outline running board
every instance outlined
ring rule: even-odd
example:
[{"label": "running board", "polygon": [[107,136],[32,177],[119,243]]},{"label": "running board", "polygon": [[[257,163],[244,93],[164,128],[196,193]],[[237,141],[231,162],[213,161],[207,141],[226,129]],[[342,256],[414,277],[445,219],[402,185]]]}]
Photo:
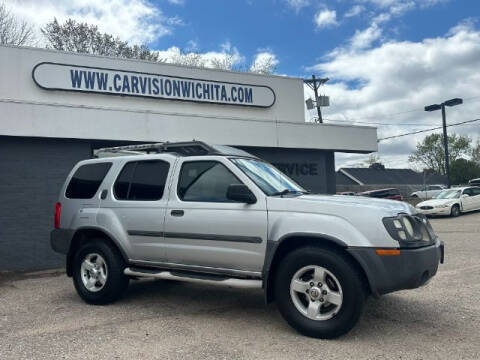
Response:
[{"label": "running board", "polygon": [[123,273],[128,276],[143,278],[153,278],[167,280],[173,280],[203,284],[227,286],[246,289],[262,288],[262,280],[248,279],[242,279],[223,277],[216,277],[207,275],[203,276],[198,274],[181,273],[169,271],[155,271],[133,268],[126,268]]}]

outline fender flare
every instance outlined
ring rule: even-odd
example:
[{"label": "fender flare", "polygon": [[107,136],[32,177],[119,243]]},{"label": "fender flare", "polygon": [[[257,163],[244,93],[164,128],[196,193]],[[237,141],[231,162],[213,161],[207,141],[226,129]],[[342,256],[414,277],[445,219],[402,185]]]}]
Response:
[{"label": "fender flare", "polygon": [[265,293],[265,299],[266,303],[272,302],[273,294],[269,285],[271,273],[272,265],[274,265],[274,260],[280,246],[283,243],[289,239],[294,238],[300,238],[322,240],[335,246],[346,249],[348,246],[345,242],[335,237],[326,234],[316,233],[295,232],[286,234],[281,237],[276,241],[272,240],[267,240],[266,252],[265,257],[265,261],[262,273],[264,293]]},{"label": "fender flare", "polygon": [[102,233],[104,237],[111,241],[114,246],[118,249],[124,261],[127,263],[129,259],[125,251],[118,240],[107,230],[101,227],[95,226],[83,226],[76,229],[75,230],[72,236],[68,251],[66,258],[66,270],[68,276],[72,276],[72,261],[73,259],[72,246],[76,246],[76,241],[74,241],[79,235],[79,233],[89,231],[93,231],[97,232]]}]

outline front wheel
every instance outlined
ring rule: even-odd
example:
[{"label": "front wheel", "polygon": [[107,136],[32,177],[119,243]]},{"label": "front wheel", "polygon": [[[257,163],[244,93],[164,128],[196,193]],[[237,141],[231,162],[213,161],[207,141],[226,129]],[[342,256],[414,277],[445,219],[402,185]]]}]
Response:
[{"label": "front wheel", "polygon": [[456,204],[452,206],[451,211],[451,217],[458,217],[460,214],[460,209],[459,205]]},{"label": "front wheel", "polygon": [[121,297],[128,286],[129,279],[123,273],[125,266],[123,259],[117,250],[101,239],[97,239],[88,242],[81,246],[74,255],[73,264],[73,281],[77,292],[84,301],[91,304],[101,305],[113,302]]},{"label": "front wheel", "polygon": [[343,335],[353,328],[358,321],[360,317],[366,297],[366,292],[363,280],[351,260],[339,251],[330,250],[313,247],[306,247],[294,251],[285,257],[280,265],[275,278],[275,294],[279,310],[283,316],[291,326],[304,335],[317,338],[333,338]]}]

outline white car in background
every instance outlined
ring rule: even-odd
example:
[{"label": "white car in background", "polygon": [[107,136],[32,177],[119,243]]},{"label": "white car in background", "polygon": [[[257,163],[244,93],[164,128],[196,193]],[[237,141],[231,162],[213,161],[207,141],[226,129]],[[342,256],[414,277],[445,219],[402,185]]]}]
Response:
[{"label": "white car in background", "polygon": [[447,215],[455,217],[465,212],[477,210],[480,210],[480,187],[461,187],[457,188],[446,189],[441,192],[433,199],[422,202],[416,205],[417,210],[424,215]]},{"label": "white car in background", "polygon": [[423,200],[427,200],[433,198],[443,191],[443,190],[447,188],[443,185],[428,185],[421,189],[421,190],[414,192],[410,195],[413,198],[417,198]]}]

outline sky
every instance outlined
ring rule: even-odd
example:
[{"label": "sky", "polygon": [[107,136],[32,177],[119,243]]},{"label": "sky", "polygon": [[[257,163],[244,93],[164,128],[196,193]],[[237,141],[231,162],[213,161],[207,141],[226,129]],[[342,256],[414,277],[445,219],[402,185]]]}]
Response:
[{"label": "sky", "polygon": [[[439,111],[430,113],[423,111],[424,106],[457,97],[464,98],[464,104],[447,109],[447,123],[455,123],[480,118],[480,0],[474,0],[170,0],[6,0],[7,7],[18,16],[34,24],[37,30],[55,16],[60,21],[70,18],[98,25],[101,31],[108,32],[132,43],[143,43],[160,52],[160,56],[168,61],[181,51],[201,53],[207,60],[213,56],[232,56],[235,68],[248,69],[267,60],[275,64],[275,74],[306,78],[313,74],[331,79],[322,89],[320,93],[330,96],[330,107],[322,108],[326,123],[377,127],[379,139],[442,125]],[[380,141],[378,157],[387,167],[418,167],[408,162],[408,156],[428,132]],[[474,144],[480,137],[480,121],[449,128],[449,132],[470,136]],[[358,166],[368,159],[368,154],[340,154],[336,154],[336,166]],[[316,112],[306,110],[306,121],[313,121]],[[306,87],[305,98],[312,96]]]}]

